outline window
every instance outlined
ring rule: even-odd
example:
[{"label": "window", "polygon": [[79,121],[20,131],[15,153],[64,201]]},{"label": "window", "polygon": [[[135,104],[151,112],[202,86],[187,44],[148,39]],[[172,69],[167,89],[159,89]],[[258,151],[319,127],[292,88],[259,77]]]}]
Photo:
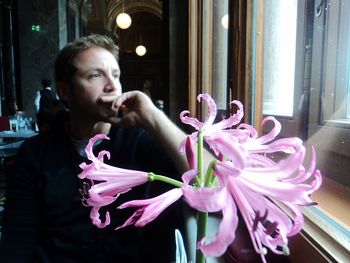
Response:
[{"label": "window", "polygon": [[213,85],[213,91],[212,95],[217,104],[218,109],[226,110],[228,102],[227,101],[227,75],[228,71],[227,67],[228,45],[228,0],[223,1],[214,1],[213,6]]},{"label": "window", "polygon": [[315,27],[324,29],[315,31],[314,36],[320,39],[323,49],[317,54],[321,59],[321,63],[317,66],[323,77],[321,84],[321,101],[320,105],[321,109],[321,122],[345,123],[349,123],[348,115],[349,109],[349,87],[350,53],[350,5],[348,1],[340,0],[336,1],[326,1],[317,3],[314,23]]},{"label": "window", "polygon": [[265,0],[264,37],[264,46],[263,79],[264,92],[263,99],[263,113],[269,115],[276,115],[289,117],[293,116],[294,88],[295,63],[296,41],[297,19],[297,4],[298,0],[281,1]]},{"label": "window", "polygon": [[261,109],[264,115],[273,115],[278,118],[282,125],[281,137],[297,136],[303,139],[307,148],[315,147],[319,168],[325,178],[321,188],[312,198],[318,202],[319,206],[304,209],[306,219],[305,232],[312,242],[322,247],[322,251],[330,261],[343,262],[350,255],[350,216],[348,212],[350,208],[348,201],[350,197],[350,117],[349,113],[350,101],[350,2],[345,0],[297,0],[281,1],[265,0],[256,20],[261,23],[262,45],[262,51],[256,55],[262,57],[260,81],[261,85],[254,88],[263,91],[263,101]]},{"label": "window", "polygon": [[189,64],[189,84],[190,90],[189,95],[190,109],[193,113],[206,115],[206,108],[198,109],[196,103],[196,96],[201,93],[207,93],[211,94],[217,103],[219,109],[226,110],[228,102],[227,98],[228,46],[228,0],[220,1],[212,1],[207,0],[203,1],[189,1],[189,10],[190,14],[189,21],[189,55],[190,59]]},{"label": "window", "polygon": [[[311,250],[319,255],[323,262],[347,262],[350,254],[350,177],[350,1],[344,0],[230,0],[227,5],[230,18],[226,46],[225,31],[220,32],[215,36],[212,29],[220,24],[215,17],[219,17],[226,12],[220,1],[189,1],[190,35],[190,60],[189,64],[190,110],[197,113],[197,117],[201,118],[201,113],[205,115],[205,109],[197,109],[195,97],[199,93],[210,92],[217,101],[223,100],[220,109],[224,109],[226,91],[226,102],[236,99],[242,101],[245,107],[245,122],[252,123],[258,130],[263,116],[274,115],[282,124],[281,137],[299,137],[304,140],[308,153],[314,146],[317,156],[317,168],[321,170],[324,177],[324,181],[320,190],[312,198],[320,205],[304,209],[305,225],[301,240],[306,240],[311,245]],[[298,258],[291,262],[308,262],[309,258]],[[221,76],[221,72],[227,72],[228,80]],[[219,63],[228,61],[227,68]],[[217,41],[217,37],[222,37],[223,42]],[[194,91],[193,87],[202,87]]]}]

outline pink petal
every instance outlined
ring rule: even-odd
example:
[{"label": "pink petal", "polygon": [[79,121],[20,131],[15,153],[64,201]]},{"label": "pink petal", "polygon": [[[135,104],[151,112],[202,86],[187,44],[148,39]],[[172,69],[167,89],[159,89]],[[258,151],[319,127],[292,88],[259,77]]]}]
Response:
[{"label": "pink petal", "polygon": [[209,242],[208,243],[209,237],[207,236],[201,239],[197,245],[198,247],[206,257],[219,257],[224,254],[230,244],[234,241],[235,237],[235,232],[238,224],[237,209],[232,199],[228,198],[225,202],[225,205],[222,210],[223,217],[220,223],[219,229],[213,241]]},{"label": "pink petal", "polygon": [[102,196],[96,193],[92,190],[90,188],[89,192],[89,196],[86,200],[87,204],[91,206],[95,206],[100,207],[108,205],[114,202],[117,198],[118,197],[110,196]]},{"label": "pink petal", "polygon": [[198,171],[199,170],[193,169],[191,170],[189,170],[184,173],[182,177],[182,181],[184,182],[183,188],[186,187],[188,187],[190,183],[195,177],[196,175],[197,177]]},{"label": "pink petal", "polygon": [[240,122],[244,115],[243,107],[242,103],[236,100],[234,100],[229,104],[236,104],[236,105],[238,108],[237,113],[231,116],[227,119],[225,119],[213,125],[211,129],[214,131],[222,130],[228,128],[232,127],[232,126],[237,124]]},{"label": "pink petal", "polygon": [[244,168],[245,164],[249,159],[248,153],[243,146],[239,144],[236,140],[229,140],[231,139],[227,134],[223,133],[217,132],[217,134],[205,137],[205,140],[208,144],[214,151],[217,155],[221,154],[230,160],[234,162],[237,167]]},{"label": "pink petal", "polygon": [[92,161],[96,159],[96,158],[93,153],[93,146],[96,142],[97,141],[101,139],[105,139],[109,140],[109,137],[107,135],[103,134],[97,134],[89,140],[88,144],[85,149],[86,155],[87,153],[87,158]]},{"label": "pink petal", "polygon": [[100,217],[99,211],[99,207],[93,207],[90,213],[90,217],[92,220],[93,224],[97,226],[99,228],[103,228],[108,225],[110,224],[110,217],[109,212],[106,212],[105,218],[105,222],[103,223],[101,222]]},{"label": "pink petal", "polygon": [[285,138],[279,139],[271,143],[266,145],[262,144],[260,144],[258,140],[253,140],[244,144],[245,147],[252,153],[267,153],[282,152],[290,154],[294,154],[297,151],[302,147],[302,142],[303,141],[298,138],[294,137],[290,138]]},{"label": "pink petal", "polygon": [[141,227],[147,224],[155,219],[162,212],[169,206],[173,203],[177,201],[182,195],[182,190],[178,188],[175,188],[167,192],[154,198],[142,200],[135,200],[127,202],[119,206],[118,208],[121,209],[128,207],[137,207],[142,206],[142,208],[138,209],[123,225],[116,228],[116,230],[122,228],[131,224],[135,224],[136,227]]},{"label": "pink petal", "polygon": [[249,137],[253,139],[257,138],[258,137],[258,133],[254,127],[248,124],[244,123],[243,123],[239,125],[238,125],[237,129],[240,130],[245,130],[249,131]]},{"label": "pink petal", "polygon": [[222,210],[226,205],[226,201],[229,197],[227,192],[225,188],[208,188],[210,187],[197,188],[183,187],[183,193],[187,203],[192,207],[199,211],[206,212],[216,212]]},{"label": "pink petal", "polygon": [[201,94],[197,96],[197,100],[200,101],[203,99],[207,102],[208,106],[208,117],[203,126],[200,130],[205,130],[214,123],[215,118],[217,113],[217,108],[215,102],[211,97],[210,95],[206,94]]},{"label": "pink petal", "polygon": [[198,119],[193,117],[186,116],[190,114],[190,112],[186,110],[187,111],[182,111],[180,114],[180,120],[184,123],[192,126],[198,130],[201,130],[203,126],[203,123],[198,121]]},{"label": "pink petal", "polygon": [[268,134],[264,135],[257,139],[257,141],[259,144],[263,144],[272,140],[275,139],[280,132],[281,130],[281,126],[280,122],[275,119],[274,117],[270,116],[265,118],[264,118],[262,122],[262,126],[263,126],[267,123],[265,122],[271,121],[274,123],[274,127],[272,129]]},{"label": "pink petal", "polygon": [[296,174],[300,168],[303,162],[304,158],[304,150],[303,150],[291,155],[286,159],[279,162],[275,166],[262,167],[256,166],[258,167],[246,167],[244,170],[245,176],[255,180],[278,180],[287,179],[291,177]]},{"label": "pink petal", "polygon": [[237,178],[244,184],[254,191],[258,192],[261,194],[266,195],[281,201],[294,203],[300,205],[309,205],[312,201],[309,196],[307,192],[310,188],[308,185],[297,185],[275,181],[261,179],[261,180],[257,181],[249,179],[243,175],[243,176]]},{"label": "pink petal", "polygon": [[125,193],[131,190],[131,186],[129,185],[120,185],[120,182],[100,182],[91,187],[90,192],[89,190],[90,195],[92,192],[99,195],[110,196],[114,197],[115,196],[120,194]]},{"label": "pink petal", "polygon": [[304,218],[302,213],[300,209],[296,206],[289,203],[284,203],[284,204],[288,209],[291,213],[291,216],[293,220],[293,226],[289,231],[287,234],[287,236],[293,236],[299,233],[302,229],[304,225]]}]

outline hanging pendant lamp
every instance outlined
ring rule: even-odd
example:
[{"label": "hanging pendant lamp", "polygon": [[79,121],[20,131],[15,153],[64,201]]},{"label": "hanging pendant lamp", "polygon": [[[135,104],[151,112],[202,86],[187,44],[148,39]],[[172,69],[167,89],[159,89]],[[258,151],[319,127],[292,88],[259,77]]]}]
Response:
[{"label": "hanging pendant lamp", "polygon": [[124,2],[123,0],[122,7],[122,13],[119,14],[116,19],[116,22],[119,28],[124,29],[125,29],[129,28],[132,22],[132,20],[129,14],[125,13],[124,10]]},{"label": "hanging pendant lamp", "polygon": [[116,22],[119,28],[124,29],[125,29],[129,28],[132,22],[131,17],[126,13],[121,13],[117,16],[116,21]]},{"label": "hanging pendant lamp", "polygon": [[136,47],[135,51],[138,56],[143,56],[145,55],[147,51],[146,47],[140,44],[140,45]]},{"label": "hanging pendant lamp", "polygon": [[143,44],[142,38],[142,34],[140,30],[139,33],[139,44],[136,48],[135,51],[138,56],[144,56],[146,54],[147,50],[145,46]]}]

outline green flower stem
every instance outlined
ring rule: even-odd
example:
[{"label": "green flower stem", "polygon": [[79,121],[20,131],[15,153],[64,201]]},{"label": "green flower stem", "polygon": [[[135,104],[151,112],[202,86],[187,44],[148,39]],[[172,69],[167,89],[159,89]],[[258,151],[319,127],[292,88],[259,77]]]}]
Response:
[{"label": "green flower stem", "polygon": [[[203,132],[199,130],[198,137],[198,145],[197,143],[198,148],[197,153],[197,161],[198,175],[197,177],[199,182],[198,186],[202,188],[205,184],[206,179],[205,181],[203,166]],[[206,235],[206,231],[208,218],[208,213],[206,212],[199,212],[198,210],[197,217],[197,243]],[[202,252],[198,249],[196,251],[196,263],[205,263],[205,258]]]},{"label": "green flower stem", "polygon": [[[198,212],[197,215],[197,244],[206,234],[207,225],[208,217],[208,213],[206,212]],[[205,257],[201,251],[202,250],[197,249],[196,252],[196,263],[205,263]]]},{"label": "green flower stem", "polygon": [[216,178],[214,175],[214,170],[213,168],[215,164],[219,162],[219,161],[215,159],[216,160],[214,160],[209,164],[205,178],[205,187],[209,187],[213,186],[214,183]]},{"label": "green flower stem", "polygon": [[209,186],[213,173],[212,164],[210,164],[208,168],[206,173],[204,186],[206,187]]},{"label": "green flower stem", "polygon": [[200,183],[199,186],[202,187],[204,186],[205,178],[204,180],[203,162],[203,132],[201,131],[199,131],[198,136],[198,145],[197,143],[198,148],[197,159],[197,163],[199,183]]},{"label": "green flower stem", "polygon": [[183,184],[181,182],[171,178],[165,176],[159,175],[153,174],[155,173],[150,172],[149,174],[148,172],[148,179],[150,182],[157,181],[161,181],[167,183],[176,187],[181,188]]}]

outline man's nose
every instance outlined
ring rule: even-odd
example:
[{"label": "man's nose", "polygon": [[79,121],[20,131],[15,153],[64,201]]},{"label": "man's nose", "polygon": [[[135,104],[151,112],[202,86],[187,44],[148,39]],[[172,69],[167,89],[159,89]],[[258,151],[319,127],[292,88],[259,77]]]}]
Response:
[{"label": "man's nose", "polygon": [[118,81],[112,77],[107,77],[107,80],[104,88],[105,92],[113,92],[117,90],[118,86]]}]

